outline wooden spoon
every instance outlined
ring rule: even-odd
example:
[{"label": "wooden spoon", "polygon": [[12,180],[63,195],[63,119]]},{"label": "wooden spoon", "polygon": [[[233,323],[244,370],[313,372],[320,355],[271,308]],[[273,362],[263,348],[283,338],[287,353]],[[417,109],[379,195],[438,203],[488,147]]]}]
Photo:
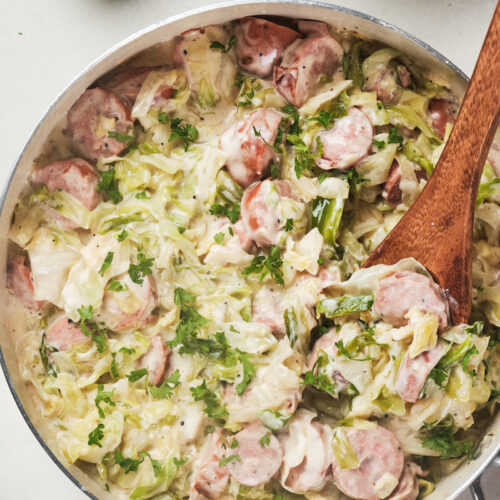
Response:
[{"label": "wooden spoon", "polygon": [[426,267],[439,285],[449,293],[453,324],[467,323],[470,317],[472,294],[472,274],[471,253],[474,212],[479,183],[485,161],[500,119],[500,1],[496,9],[453,129],[433,174],[414,204],[363,265],[367,267],[379,264],[393,264],[404,258],[413,257]]}]

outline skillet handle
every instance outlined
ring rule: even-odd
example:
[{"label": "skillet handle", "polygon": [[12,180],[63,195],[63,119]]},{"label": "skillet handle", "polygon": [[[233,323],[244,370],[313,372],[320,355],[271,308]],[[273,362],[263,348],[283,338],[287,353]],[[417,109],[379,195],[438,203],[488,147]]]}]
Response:
[{"label": "skillet handle", "polygon": [[481,487],[480,480],[480,478],[477,478],[470,486],[470,492],[472,496],[473,500],[485,500],[485,497]]}]

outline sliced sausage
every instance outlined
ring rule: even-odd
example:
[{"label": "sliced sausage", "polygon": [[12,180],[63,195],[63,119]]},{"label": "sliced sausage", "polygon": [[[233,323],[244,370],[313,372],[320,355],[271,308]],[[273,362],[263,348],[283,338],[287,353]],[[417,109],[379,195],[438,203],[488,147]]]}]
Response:
[{"label": "sliced sausage", "polygon": [[329,478],[332,460],[331,445],[331,431],[327,426],[312,420],[313,414],[307,411],[299,410],[290,423],[287,430],[278,436],[285,452],[284,465],[281,476],[281,483],[287,489],[300,493],[319,491],[324,487]]},{"label": "sliced sausage", "polygon": [[[402,200],[402,192],[400,188],[401,174],[401,168],[398,161],[394,159],[386,182],[381,196],[386,200],[388,204],[394,207],[398,206]],[[423,180],[421,179],[427,180],[427,175],[424,169],[422,168],[418,170],[415,170],[415,174],[418,181]]]},{"label": "sliced sausage", "polygon": [[238,238],[241,247],[246,253],[250,250],[253,242],[245,228],[244,223],[240,220],[231,226],[233,227],[234,233]]},{"label": "sliced sausage", "polygon": [[[339,338],[335,330],[323,335],[316,341],[312,350],[308,357],[308,370],[312,370],[316,362],[317,362],[320,351],[324,351],[332,360],[336,359],[338,349],[335,344]],[[349,382],[344,378],[340,372],[332,367],[330,375],[331,379],[335,381],[337,390],[340,392],[348,388]]]},{"label": "sliced sausage", "polygon": [[[144,82],[151,72],[158,68],[150,67],[136,67],[120,73],[116,75],[105,83],[105,87],[118,95],[132,106],[133,106]],[[153,105],[158,107],[167,100],[173,97],[174,89],[171,85],[161,85],[157,91],[153,101]]]},{"label": "sliced sausage", "polygon": [[237,21],[234,32],[236,39],[236,53],[239,65],[244,70],[262,77],[267,77],[272,73],[274,65],[278,63],[284,49],[300,36],[297,32],[284,26],[278,25],[267,20],[250,17],[246,17]]},{"label": "sliced sausage", "polygon": [[285,336],[286,332],[286,328],[284,318],[284,310],[283,301],[284,297],[281,291],[265,287],[261,287],[252,299],[252,321],[264,324],[270,328],[277,338],[281,338]]},{"label": "sliced sausage", "polygon": [[266,247],[270,245],[276,245],[279,241],[287,220],[282,220],[281,216],[278,212],[277,207],[280,198],[292,198],[291,189],[288,181],[272,181],[268,179],[267,180],[253,184],[244,193],[241,203],[241,219],[249,237],[260,247]]},{"label": "sliced sausage", "polygon": [[314,92],[320,87],[320,76],[332,77],[340,65],[343,55],[343,50],[339,43],[327,33],[319,34],[316,26],[315,33],[304,39],[299,39],[289,45],[283,53],[281,64],[274,67],[273,79],[276,89],[290,103],[297,107],[301,107]]},{"label": "sliced sausage", "polygon": [[[220,139],[220,148],[228,154],[226,162],[227,169],[232,178],[243,187],[247,187],[262,177],[271,160],[275,157],[274,150],[266,144],[273,145],[277,135],[278,129],[282,116],[273,109],[261,108],[249,114],[242,120],[235,123],[223,133]],[[258,137],[253,129],[260,133],[262,137]]]},{"label": "sliced sausage", "polygon": [[346,170],[352,167],[366,156],[369,152],[373,143],[373,128],[369,119],[365,113],[357,108],[351,107],[347,115],[335,121],[334,126],[330,129],[319,133],[319,137],[322,145],[323,151],[321,158],[316,161],[320,168],[327,170],[333,169]]},{"label": "sliced sausage", "polygon": [[82,343],[88,341],[89,337],[85,336],[82,332],[79,324],[72,321],[66,316],[62,316],[53,322],[46,330],[46,343],[54,347],[59,351],[63,351],[64,352],[70,350],[73,345]]},{"label": "sliced sausage", "polygon": [[44,306],[44,301],[37,301],[34,297],[34,288],[31,273],[31,268],[25,264],[25,256],[19,255],[9,264],[8,271],[8,285],[21,304],[27,308],[34,311],[38,311]]},{"label": "sliced sausage", "polygon": [[148,323],[151,318],[151,314],[157,303],[157,297],[153,280],[149,275],[145,276],[142,284],[134,283],[127,272],[115,278],[129,288],[126,291],[116,292],[109,291],[105,293],[101,309],[100,316],[111,330],[118,331],[122,331],[140,327]]},{"label": "sliced sausage", "polygon": [[219,463],[223,456],[223,450],[221,440],[223,432],[219,430],[213,433],[211,437],[206,443],[200,455],[198,467],[194,474],[190,491],[189,500],[201,500],[205,499],[214,500],[218,499],[225,491],[229,477],[229,473],[226,467],[220,467]]},{"label": "sliced sausage", "polygon": [[387,472],[397,481],[402,474],[404,463],[404,456],[400,442],[393,433],[379,426],[363,429],[351,427],[344,430],[347,438],[359,462],[359,467],[354,469],[341,469],[333,455],[333,469],[335,485],[344,493],[357,500],[379,500],[380,496],[376,488],[377,483]]},{"label": "sliced sausage", "polygon": [[449,311],[448,303],[445,294],[441,288],[429,278],[418,273],[409,271],[398,271],[380,280],[375,297],[373,308],[374,312],[379,314],[384,321],[396,327],[404,326],[409,321],[404,317],[412,307],[416,307],[423,312],[438,315],[440,330],[442,330],[448,325]]},{"label": "sliced sausage", "polygon": [[429,106],[428,108],[432,121],[433,128],[441,139],[444,139],[446,128],[447,123],[454,123],[454,117],[450,110],[450,104],[448,101],[441,99],[433,99],[429,102]]},{"label": "sliced sausage", "polygon": [[397,68],[398,76],[402,86],[406,88],[410,85],[411,81],[411,77],[410,73],[406,67],[399,65]]},{"label": "sliced sausage", "polygon": [[58,190],[63,190],[76,199],[88,210],[93,210],[100,201],[100,197],[97,191],[97,187],[99,179],[98,175],[94,168],[86,161],[80,158],[73,158],[52,163],[42,168],[35,169],[33,173],[33,182],[38,185],[46,185],[51,192]]},{"label": "sliced sausage", "polygon": [[114,138],[109,137],[108,132],[122,133],[133,136],[133,121],[130,115],[130,108],[115,94],[110,91],[97,87],[84,92],[71,108],[68,113],[68,123],[65,133],[72,138],[74,147],[85,157],[95,161],[103,157],[118,155],[130,144],[126,142],[121,142]]},{"label": "sliced sausage", "polygon": [[419,485],[417,476],[426,476],[427,474],[416,464],[412,462],[406,462],[404,468],[403,473],[396,488],[392,493],[388,500],[416,500],[419,494]]},{"label": "sliced sausage", "polygon": [[167,363],[172,353],[171,349],[166,346],[160,335],[157,335],[151,339],[149,349],[138,361],[139,368],[146,368],[148,371],[149,382],[153,385],[159,386],[164,380]]},{"label": "sliced sausage", "polygon": [[[261,425],[256,424],[252,424],[236,434],[233,438],[237,440],[238,445],[233,449],[225,449],[225,456],[236,455],[240,460],[232,460],[227,464],[227,468],[232,478],[242,485],[251,487],[258,486],[267,482],[277,473],[281,465],[283,457],[283,452],[282,447],[277,438]],[[264,437],[267,442],[260,443]]]},{"label": "sliced sausage", "polygon": [[408,402],[415,403],[425,383],[427,377],[431,371],[437,364],[443,354],[444,348],[442,344],[438,343],[435,347],[423,352],[414,358],[410,358],[408,350],[406,353],[398,370],[396,382],[396,390],[403,400]]}]

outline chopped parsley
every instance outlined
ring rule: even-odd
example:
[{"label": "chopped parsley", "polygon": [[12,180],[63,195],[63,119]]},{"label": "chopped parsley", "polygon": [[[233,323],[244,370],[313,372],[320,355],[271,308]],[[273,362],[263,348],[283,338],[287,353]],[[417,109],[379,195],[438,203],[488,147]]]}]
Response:
[{"label": "chopped parsley", "polygon": [[302,139],[298,135],[288,134],[287,137],[287,141],[292,144],[295,154],[294,169],[298,179],[306,172],[312,173],[314,167],[316,163],[316,159],[320,157],[322,152],[322,148],[319,135],[316,139],[318,153],[312,153]]},{"label": "chopped parsley", "polygon": [[123,242],[128,236],[128,230],[127,232],[124,228],[118,236],[117,235],[117,239],[119,242]]},{"label": "chopped parsley", "polygon": [[223,53],[227,54],[232,48],[236,42],[236,39],[233,35],[229,40],[227,46],[217,41],[213,41],[210,45],[210,49],[217,50],[218,50]]},{"label": "chopped parsley", "polygon": [[219,462],[219,467],[223,467],[227,465],[229,463],[233,461],[237,461],[240,462],[241,460],[240,456],[236,455],[229,455],[231,456],[223,457]]},{"label": "chopped parsley", "polygon": [[317,116],[311,117],[310,120],[319,122],[325,129],[329,127],[330,124],[334,119],[333,113],[324,110],[320,110]]},{"label": "chopped parsley", "polygon": [[343,341],[342,339],[337,342],[335,342],[335,346],[337,347],[339,353],[351,360],[356,361],[369,361],[374,359],[368,356],[367,356],[363,358],[355,358],[353,354],[352,355],[349,348],[351,344],[351,342],[345,346],[344,347]]},{"label": "chopped parsley", "polygon": [[89,433],[88,438],[88,445],[94,445],[102,448],[102,446],[100,442],[104,437],[103,428],[104,430],[104,425],[100,422],[95,429]]},{"label": "chopped parsley", "polygon": [[189,388],[195,401],[202,401],[205,405],[203,412],[208,415],[208,417],[213,419],[220,425],[224,425],[224,418],[228,416],[228,413],[224,405],[219,402],[217,395],[206,386],[206,380],[205,380],[198,386]]},{"label": "chopped parsley", "polygon": [[131,372],[127,377],[130,382],[135,382],[139,380],[148,374],[148,370],[145,368],[141,368],[143,369],[138,369]]},{"label": "chopped parsley", "polygon": [[137,471],[138,467],[144,460],[144,456],[140,459],[125,458],[120,450],[114,452],[114,457],[115,463],[123,469],[126,474]]},{"label": "chopped parsley", "polygon": [[288,218],[286,221],[285,226],[285,231],[288,232],[292,231],[293,229],[293,220],[292,218]]},{"label": "chopped parsley", "polygon": [[326,373],[325,367],[330,363],[326,353],[320,353],[312,368],[304,374],[303,384],[312,386],[319,390],[327,392],[336,398],[337,396],[336,382]]},{"label": "chopped parsley", "polygon": [[129,268],[128,273],[132,281],[137,284],[142,284],[146,275],[152,275],[152,266],[155,258],[147,258],[142,251],[142,247],[139,247],[137,256],[138,262],[137,264],[130,264]]},{"label": "chopped parsley", "polygon": [[126,133],[120,132],[109,131],[108,134],[108,138],[112,138],[118,141],[118,142],[127,143],[134,141],[134,138]]},{"label": "chopped parsley", "polygon": [[129,289],[127,285],[119,281],[114,278],[112,278],[108,284],[106,288],[106,290],[116,292],[121,292],[126,291]]},{"label": "chopped parsley", "polygon": [[104,384],[98,384],[97,394],[95,400],[95,404],[98,410],[100,418],[105,418],[105,413],[101,406],[101,403],[105,403],[110,406],[116,406],[115,402],[110,399],[114,395],[114,390],[110,391],[104,391]]},{"label": "chopped parsley", "polygon": [[275,282],[283,286],[284,284],[282,267],[283,263],[281,255],[281,250],[279,246],[272,245],[270,251],[270,253],[267,257],[263,255],[255,257],[252,261],[249,266],[244,269],[242,273],[244,277],[248,277],[251,274],[258,274],[259,281],[262,281],[269,273]]},{"label": "chopped parsley", "polygon": [[283,107],[282,106],[281,111],[288,115],[287,121],[288,119],[289,128],[288,133],[294,135],[298,135],[300,132],[300,125],[299,127],[300,116],[296,108],[291,105],[287,105]]},{"label": "chopped parsley", "polygon": [[259,441],[260,446],[264,448],[265,447],[269,447],[270,445],[270,433],[269,431],[265,433]]},{"label": "chopped parsley", "polygon": [[457,458],[466,455],[469,459],[473,459],[473,453],[475,446],[474,440],[459,441],[455,438],[453,429],[454,425],[453,418],[446,418],[443,422],[436,424],[437,423],[425,424],[425,425],[429,430],[425,439],[421,440],[423,445],[439,453],[442,459]]},{"label": "chopped parsley", "polygon": [[177,368],[173,374],[165,379],[160,386],[150,386],[149,391],[151,396],[156,399],[169,399],[172,395],[174,390],[180,383],[180,372]]},{"label": "chopped parsley", "polygon": [[231,204],[226,206],[219,203],[215,203],[210,206],[209,213],[212,215],[223,215],[227,217],[233,224],[239,219],[240,215],[240,204],[236,203]]},{"label": "chopped parsley", "polygon": [[110,168],[109,170],[100,172],[100,177],[99,182],[97,186],[97,190],[102,192],[115,204],[119,203],[123,198],[118,190],[117,186],[117,182],[115,179],[115,172],[114,168]]},{"label": "chopped parsley", "polygon": [[240,87],[243,85],[245,77],[240,71],[235,77],[233,84],[234,87]]},{"label": "chopped parsley", "polygon": [[181,125],[183,119],[177,118],[171,120],[171,134],[169,138],[169,142],[176,140],[180,140],[182,144],[185,151],[188,151],[189,145],[197,140],[199,135],[198,131],[195,127],[188,123]]},{"label": "chopped parsley", "polygon": [[100,276],[103,277],[105,272],[110,266],[112,262],[114,254],[113,252],[108,252],[99,271]]},{"label": "chopped parsley", "polygon": [[391,144],[402,144],[403,140],[403,136],[398,132],[398,128],[397,127],[393,127],[389,129],[388,139],[388,143]]},{"label": "chopped parsley", "polygon": [[93,310],[92,306],[84,307],[86,306],[82,306],[76,310],[80,316],[80,327],[83,334],[91,339],[96,345],[97,351],[102,354],[106,349],[106,334],[110,331],[105,327],[100,327],[97,322],[93,320]]},{"label": "chopped parsley", "polygon": [[446,382],[448,378],[448,374],[447,371],[441,368],[437,367],[431,369],[431,371],[429,374],[428,378],[432,379],[436,384],[437,385],[442,388]]},{"label": "chopped parsley", "polygon": [[386,142],[384,141],[380,141],[376,139],[373,139],[373,144],[379,149],[384,149],[386,146]]},{"label": "chopped parsley", "polygon": [[253,131],[254,135],[262,140],[264,144],[275,152],[277,153],[281,153],[281,149],[278,144],[273,145],[266,141],[262,135],[260,131],[257,130],[255,126],[253,126]]},{"label": "chopped parsley", "polygon": [[158,121],[161,123],[165,124],[169,121],[167,113],[163,111],[160,111],[158,114]]},{"label": "chopped parsley", "polygon": [[119,352],[124,353],[130,355],[135,353],[136,352],[134,348],[130,348],[122,347],[119,350]]}]

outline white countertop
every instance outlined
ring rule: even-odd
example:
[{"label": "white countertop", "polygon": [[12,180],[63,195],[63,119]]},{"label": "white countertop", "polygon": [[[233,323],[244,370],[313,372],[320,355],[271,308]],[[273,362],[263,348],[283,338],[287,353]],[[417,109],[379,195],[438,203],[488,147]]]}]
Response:
[{"label": "white countertop", "polygon": [[[191,9],[216,2],[204,0],[1,0],[0,33],[0,54],[3,65],[0,87],[2,99],[2,110],[0,128],[0,186],[2,186],[18,154],[33,128],[52,101],[76,74],[108,48],[138,30],[167,17]],[[471,74],[496,3],[495,0],[329,0],[323,0],[370,14],[396,25],[428,43],[447,57],[466,73]],[[62,474],[41,448],[23,420],[9,391],[4,377],[0,373],[0,442],[2,446],[0,457],[0,497],[4,500],[62,500],[87,498]],[[492,469],[485,479],[488,500],[499,498],[493,483],[497,483]],[[471,499],[468,493],[461,496],[460,500]]]}]

